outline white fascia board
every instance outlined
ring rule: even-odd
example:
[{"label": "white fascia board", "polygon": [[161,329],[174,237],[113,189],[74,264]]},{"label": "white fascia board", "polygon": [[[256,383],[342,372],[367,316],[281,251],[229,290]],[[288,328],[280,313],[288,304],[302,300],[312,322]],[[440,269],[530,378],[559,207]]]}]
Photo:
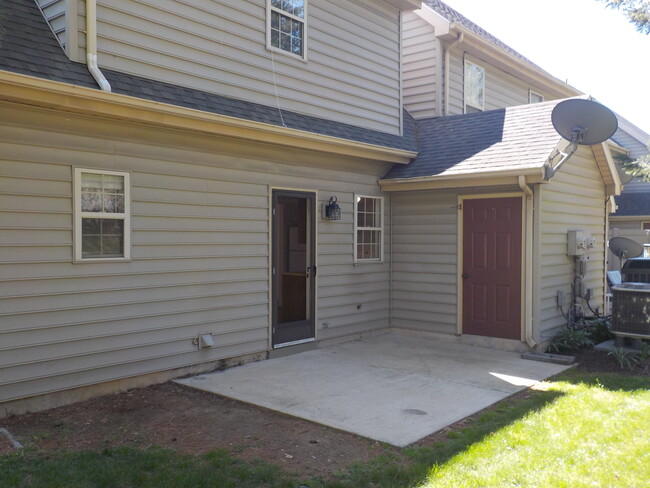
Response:
[{"label": "white fascia board", "polygon": [[421,0],[384,0],[384,2],[399,9],[403,11],[409,11],[417,9],[421,7]]},{"label": "white fascia board", "polygon": [[451,30],[453,23],[435,11],[427,5],[423,4],[421,9],[415,11],[416,14],[425,21],[434,27],[436,37],[441,37],[448,36]]},{"label": "white fascia board", "polygon": [[616,116],[619,124],[619,128],[627,134],[634,138],[647,147],[650,142],[650,136],[637,126],[633,124],[623,117],[616,113]]}]

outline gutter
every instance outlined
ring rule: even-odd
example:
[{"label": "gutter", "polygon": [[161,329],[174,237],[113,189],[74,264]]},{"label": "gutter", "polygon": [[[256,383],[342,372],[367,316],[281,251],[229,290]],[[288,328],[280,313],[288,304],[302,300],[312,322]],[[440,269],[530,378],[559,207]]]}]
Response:
[{"label": "gutter", "polygon": [[[445,63],[444,72],[445,91],[444,96],[444,111],[443,115],[445,116],[449,114],[449,107],[450,79],[450,50],[455,46],[463,42],[464,38],[464,32],[459,32],[455,40],[453,41],[446,47],[444,57],[444,65]],[[453,22],[450,27],[454,26]]]},{"label": "gutter", "polygon": [[96,0],[86,0],[86,58],[89,71],[98,84],[102,91],[111,92],[111,88],[110,84],[101,71],[98,66],[97,57],[97,28]]},{"label": "gutter", "polygon": [[0,100],[23,105],[93,116],[157,127],[164,127],[196,133],[221,136],[299,148],[316,151],[395,163],[407,164],[417,156],[417,152],[357,141],[259,122],[118,94],[6,71],[0,71]]},{"label": "gutter", "polygon": [[533,337],[533,274],[534,270],[533,261],[533,219],[534,215],[533,192],[526,182],[525,176],[518,176],[518,182],[519,186],[526,196],[526,206],[525,210],[526,214],[525,225],[525,273],[524,296],[525,300],[524,309],[524,334],[525,340],[529,347],[534,348],[537,344]]}]

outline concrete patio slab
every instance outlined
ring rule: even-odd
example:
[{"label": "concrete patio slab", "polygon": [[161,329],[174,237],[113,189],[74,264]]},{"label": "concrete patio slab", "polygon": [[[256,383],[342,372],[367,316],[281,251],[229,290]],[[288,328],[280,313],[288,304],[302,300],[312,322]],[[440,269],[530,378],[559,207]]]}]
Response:
[{"label": "concrete patio slab", "polygon": [[243,401],[401,447],[412,443],[539,381],[564,371],[568,366],[521,359],[519,353],[480,348],[452,342],[389,334],[246,365],[219,372],[177,380],[178,383]]}]

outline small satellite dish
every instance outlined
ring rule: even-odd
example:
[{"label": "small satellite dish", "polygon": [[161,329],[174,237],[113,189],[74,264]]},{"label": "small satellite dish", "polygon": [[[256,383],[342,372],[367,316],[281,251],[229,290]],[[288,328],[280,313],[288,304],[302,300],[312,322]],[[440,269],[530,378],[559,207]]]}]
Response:
[{"label": "small satellite dish", "polygon": [[551,118],[553,126],[558,133],[567,140],[582,145],[593,145],[603,142],[611,137],[616,131],[618,127],[618,121],[613,112],[606,107],[594,101],[583,99],[568,99],[557,104],[552,112]]},{"label": "small satellite dish", "polygon": [[636,242],[628,238],[622,237],[614,237],[609,240],[608,247],[621,261],[624,259],[639,257],[643,252],[643,247]]}]

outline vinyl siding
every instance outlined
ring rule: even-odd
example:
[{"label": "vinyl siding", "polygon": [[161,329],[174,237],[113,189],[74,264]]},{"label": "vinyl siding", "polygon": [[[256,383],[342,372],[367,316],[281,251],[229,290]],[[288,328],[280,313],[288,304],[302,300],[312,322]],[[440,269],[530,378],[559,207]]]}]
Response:
[{"label": "vinyl siding", "polygon": [[[485,69],[485,111],[520,105],[529,104],[529,91],[531,87],[514,76],[496,68],[470,55],[466,55],[465,59],[481,66]],[[464,113],[464,54],[455,48],[450,51],[450,64],[449,111],[448,115],[455,115]],[[535,87],[533,91],[545,97],[545,101],[553,99],[548,93]]]},{"label": "vinyl siding", "polygon": [[403,55],[402,59],[403,71],[403,100],[404,106],[415,119],[437,116],[436,106],[438,102],[436,94],[438,80],[437,75],[442,58],[439,49],[439,43],[435,35],[434,28],[415,13],[405,13],[403,17]]},{"label": "vinyl siding", "polygon": [[[310,0],[308,4],[307,35],[308,61],[266,49],[266,0],[201,0],[197,1],[151,0],[99,0],[98,5],[98,58],[100,67],[271,106],[279,105],[284,109],[395,134],[400,133],[400,80],[399,57],[400,52],[399,11],[385,3],[362,0]],[[79,26],[84,26],[84,5],[79,6]],[[80,49],[85,49],[85,35],[79,34]]]},{"label": "vinyl siding", "polygon": [[392,305],[391,325],[395,327],[435,332],[456,333],[457,231],[457,197],[455,192],[422,192],[396,193],[392,195],[393,246]]},{"label": "vinyl siding", "polygon": [[614,140],[620,145],[624,147],[629,150],[629,156],[633,158],[638,158],[647,154],[649,150],[647,146],[641,141],[632,136],[619,127],[618,129],[612,138]]},{"label": "vinyl siding", "polygon": [[[590,302],[592,307],[603,310],[604,259],[605,247],[604,237],[605,221],[605,191],[601,176],[589,148],[583,146],[561,169],[553,178],[550,183],[539,187],[541,202],[540,222],[541,226],[541,238],[538,245],[539,261],[539,325],[537,333],[542,335],[535,340],[549,340],[555,328],[567,324],[556,304],[557,291],[562,290],[567,298],[564,308],[565,313],[570,301],[574,269],[573,259],[567,255],[567,231],[572,230],[582,230],[591,234],[596,239],[596,247],[588,252],[588,271],[584,280],[587,287],[593,289],[594,295]],[[590,314],[587,308],[584,313]]]},{"label": "vinyl siding", "polygon": [[57,37],[61,45],[65,47],[67,42],[66,29],[66,0],[36,0],[51,28]]},{"label": "vinyl siding", "polygon": [[[89,120],[68,115],[66,120],[33,109],[7,109],[0,130],[0,366],[0,401],[7,400],[266,351],[269,338],[269,205],[271,187],[318,191],[319,207],[317,211],[318,246],[317,339],[333,338],[388,327],[388,262],[353,266],[353,194],[380,195],[376,179],[388,169],[384,164],[251,143],[243,145],[224,139],[166,132]],[[72,166],[131,172],[132,228],[132,262],[73,264]],[[336,195],[343,211],[339,223],[320,220],[320,206],[332,195]],[[199,332],[214,332],[216,348],[198,351],[191,341]]]}]

